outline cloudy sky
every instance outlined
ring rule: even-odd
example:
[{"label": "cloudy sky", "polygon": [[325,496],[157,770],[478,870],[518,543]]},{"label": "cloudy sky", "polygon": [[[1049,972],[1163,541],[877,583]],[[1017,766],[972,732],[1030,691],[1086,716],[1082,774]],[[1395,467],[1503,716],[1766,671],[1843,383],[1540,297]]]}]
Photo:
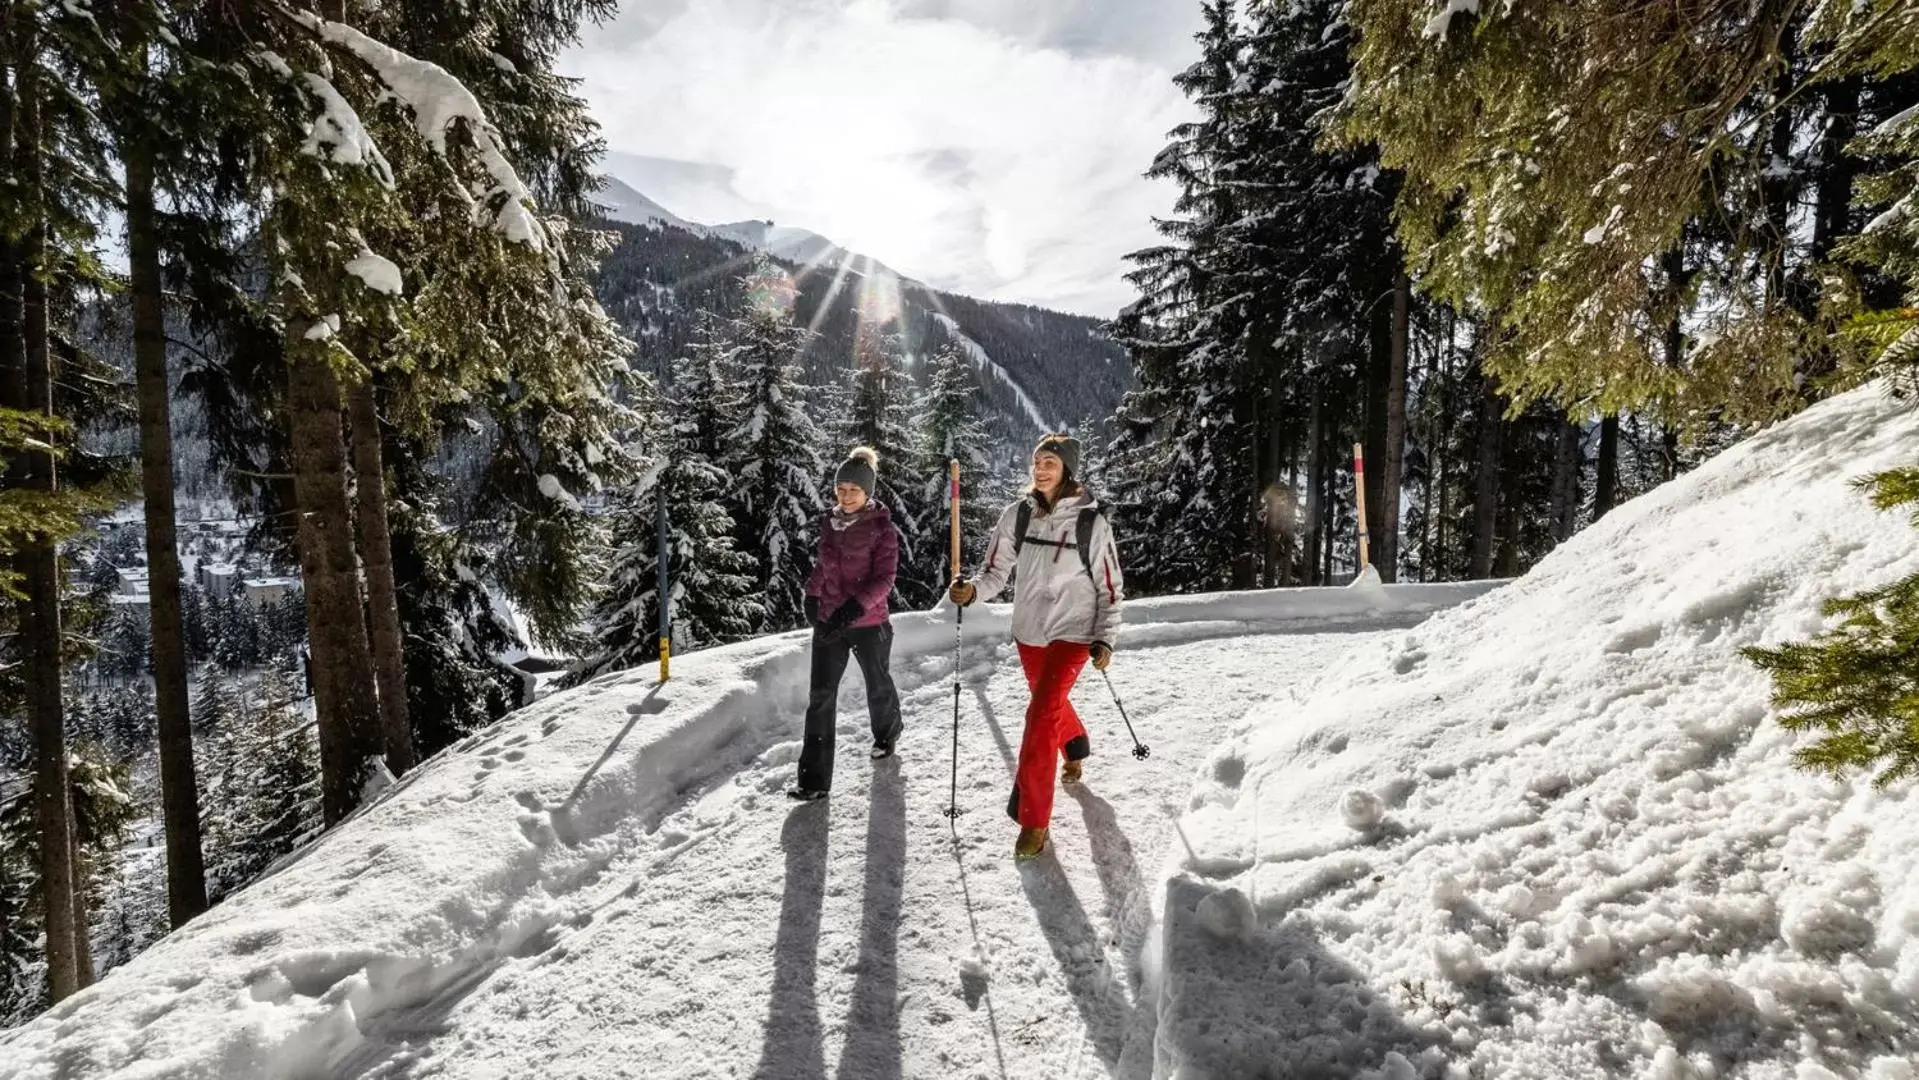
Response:
[{"label": "cloudy sky", "polygon": [[1139,176],[1190,108],[1169,80],[1196,54],[1197,0],[629,0],[617,22],[584,31],[584,43],[562,66],[581,78],[613,152],[608,169],[678,215],[708,224],[757,217],[813,230],[938,288],[1108,317],[1132,299],[1122,255],[1156,240],[1149,218],[1169,211],[1173,191]]}]

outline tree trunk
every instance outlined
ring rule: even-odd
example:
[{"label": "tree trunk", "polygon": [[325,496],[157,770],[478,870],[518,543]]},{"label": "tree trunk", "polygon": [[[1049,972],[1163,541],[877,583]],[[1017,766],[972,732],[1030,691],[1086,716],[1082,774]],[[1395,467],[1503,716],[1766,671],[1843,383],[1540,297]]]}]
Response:
[{"label": "tree trunk", "polygon": [[1504,425],[1502,404],[1492,379],[1482,368],[1480,375],[1480,400],[1478,404],[1477,463],[1475,478],[1474,519],[1469,577],[1476,580],[1491,576],[1498,520],[1497,513],[1501,487],[1502,429]]},{"label": "tree trunk", "polygon": [[1410,296],[1410,278],[1402,269],[1397,276],[1394,297],[1392,337],[1387,391],[1385,445],[1381,470],[1380,527],[1375,533],[1376,560],[1383,582],[1396,582],[1400,544],[1401,494],[1404,470],[1406,431],[1407,364]]},{"label": "tree trunk", "polygon": [[1322,547],[1325,543],[1324,529],[1325,509],[1322,503],[1321,493],[1325,485],[1322,475],[1324,459],[1323,416],[1324,411],[1321,391],[1316,385],[1312,390],[1309,418],[1309,439],[1307,477],[1305,584],[1324,584],[1319,575]]},{"label": "tree trunk", "polygon": [[1602,418],[1596,468],[1594,506],[1592,520],[1596,523],[1617,504],[1619,424],[1618,415],[1608,415]]},{"label": "tree trunk", "polygon": [[1581,428],[1566,414],[1560,423],[1556,449],[1553,488],[1552,522],[1554,539],[1561,544],[1570,539],[1575,529],[1581,489]]},{"label": "tree trunk", "polygon": [[388,767],[396,777],[411,769],[416,761],[408,711],[403,660],[403,644],[386,501],[385,478],[376,399],[370,378],[360,382],[348,392],[353,462],[356,479],[355,509],[361,558],[366,581],[367,619],[376,673],[381,733]]},{"label": "tree trunk", "polygon": [[1826,123],[1817,146],[1817,168],[1809,259],[1816,264],[1828,260],[1837,239],[1853,232],[1848,226],[1852,205],[1857,162],[1844,151],[1856,134],[1862,82],[1857,75],[1827,82],[1824,87],[1823,100]]},{"label": "tree trunk", "polygon": [[[89,984],[91,972],[81,970],[80,935],[85,932],[84,897],[76,887],[77,860],[74,848],[60,663],[61,623],[58,554],[55,542],[42,538],[22,543],[17,562],[26,598],[19,605],[18,631],[23,641],[25,707],[34,745],[34,794],[44,909],[43,920],[51,1000],[57,1003]],[[45,217],[38,204],[44,183],[39,103],[35,68],[38,46],[30,29],[20,35],[15,69],[18,110],[13,133],[20,193],[35,218],[16,254],[19,306],[17,349],[8,343],[7,365],[19,373],[5,382],[20,398],[6,403],[19,410],[52,415],[52,381],[47,288],[38,272],[46,262]],[[26,453],[24,487],[49,494],[58,490],[52,454]]]},{"label": "tree trunk", "polygon": [[304,339],[307,324],[298,319],[288,321],[286,332],[289,429],[298,521],[297,540],[301,563],[322,771],[323,818],[329,826],[345,818],[359,803],[374,758],[382,753],[375,676],[361,599],[346,476],[346,460],[339,386],[327,359]]},{"label": "tree trunk", "polygon": [[159,763],[165,832],[170,925],[178,928],[208,908],[188,693],[188,676],[181,610],[181,564],[178,556],[164,306],[154,203],[152,149],[137,132],[121,141],[126,179],[126,226],[141,443],[142,480],[149,573],[152,656],[155,683]]},{"label": "tree trunk", "polygon": [[1380,538],[1385,534],[1383,463],[1386,454],[1391,376],[1395,349],[1393,310],[1377,303],[1369,326],[1369,346],[1366,367],[1361,436],[1364,458],[1364,500],[1367,520],[1358,526],[1369,536],[1368,560],[1376,564],[1381,560]]}]

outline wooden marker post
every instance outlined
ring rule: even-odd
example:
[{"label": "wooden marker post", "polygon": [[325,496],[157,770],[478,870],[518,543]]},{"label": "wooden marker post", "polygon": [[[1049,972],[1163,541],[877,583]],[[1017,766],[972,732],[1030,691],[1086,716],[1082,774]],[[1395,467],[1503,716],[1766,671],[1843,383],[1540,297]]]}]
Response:
[{"label": "wooden marker post", "polygon": [[949,492],[950,514],[950,577],[956,581],[960,575],[961,559],[960,485],[960,463],[956,458],[950,461],[950,485]]},{"label": "wooden marker post", "polygon": [[1356,494],[1358,541],[1359,565],[1358,571],[1362,573],[1370,565],[1369,550],[1369,537],[1366,512],[1364,473],[1363,444],[1354,443],[1353,454]]},{"label": "wooden marker post", "polygon": [[[960,813],[957,807],[957,758],[960,704],[961,700],[961,651],[964,607],[955,604],[955,631],[952,744],[952,765],[949,790],[949,806],[942,814],[954,823]],[[949,504],[951,517],[950,534],[950,560],[949,567],[951,583],[957,583],[961,578],[960,467],[959,461],[955,458],[950,460]]]}]

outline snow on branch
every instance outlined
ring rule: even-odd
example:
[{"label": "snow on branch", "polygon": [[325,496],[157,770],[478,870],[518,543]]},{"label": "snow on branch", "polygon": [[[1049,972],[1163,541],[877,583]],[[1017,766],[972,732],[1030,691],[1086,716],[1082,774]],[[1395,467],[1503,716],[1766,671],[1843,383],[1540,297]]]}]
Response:
[{"label": "snow on branch", "polygon": [[309,12],[297,12],[292,15],[327,42],[341,46],[372,68],[386,89],[413,112],[416,129],[441,156],[447,154],[446,133],[458,122],[464,122],[494,186],[485,197],[505,196],[494,223],[508,239],[541,250],[545,245],[544,231],[534,212],[532,195],[504,154],[497,131],[488,121],[477,97],[456,77],[436,64],[411,57],[345,24],[325,20]]},{"label": "snow on branch", "polygon": [[306,72],[303,77],[307,90],[321,103],[322,111],[311,127],[303,152],[338,164],[368,167],[384,188],[394,188],[392,169],[354,110],[325,76]]}]

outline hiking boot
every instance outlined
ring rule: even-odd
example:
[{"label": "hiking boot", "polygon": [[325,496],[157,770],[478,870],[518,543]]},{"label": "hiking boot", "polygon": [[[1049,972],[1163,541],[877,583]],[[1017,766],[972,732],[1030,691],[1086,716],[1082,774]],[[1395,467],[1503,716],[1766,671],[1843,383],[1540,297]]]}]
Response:
[{"label": "hiking boot", "polygon": [[1066,760],[1062,767],[1060,777],[1062,784],[1073,785],[1079,784],[1082,779],[1082,760]]},{"label": "hiking boot", "polygon": [[1047,843],[1048,831],[1044,828],[1022,828],[1017,839],[1014,852],[1016,861],[1025,862],[1038,857],[1043,851]]},{"label": "hiking boot", "polygon": [[828,795],[828,791],[821,789],[813,789],[797,786],[786,789],[787,796],[791,799],[802,802],[813,802],[825,799]]}]

